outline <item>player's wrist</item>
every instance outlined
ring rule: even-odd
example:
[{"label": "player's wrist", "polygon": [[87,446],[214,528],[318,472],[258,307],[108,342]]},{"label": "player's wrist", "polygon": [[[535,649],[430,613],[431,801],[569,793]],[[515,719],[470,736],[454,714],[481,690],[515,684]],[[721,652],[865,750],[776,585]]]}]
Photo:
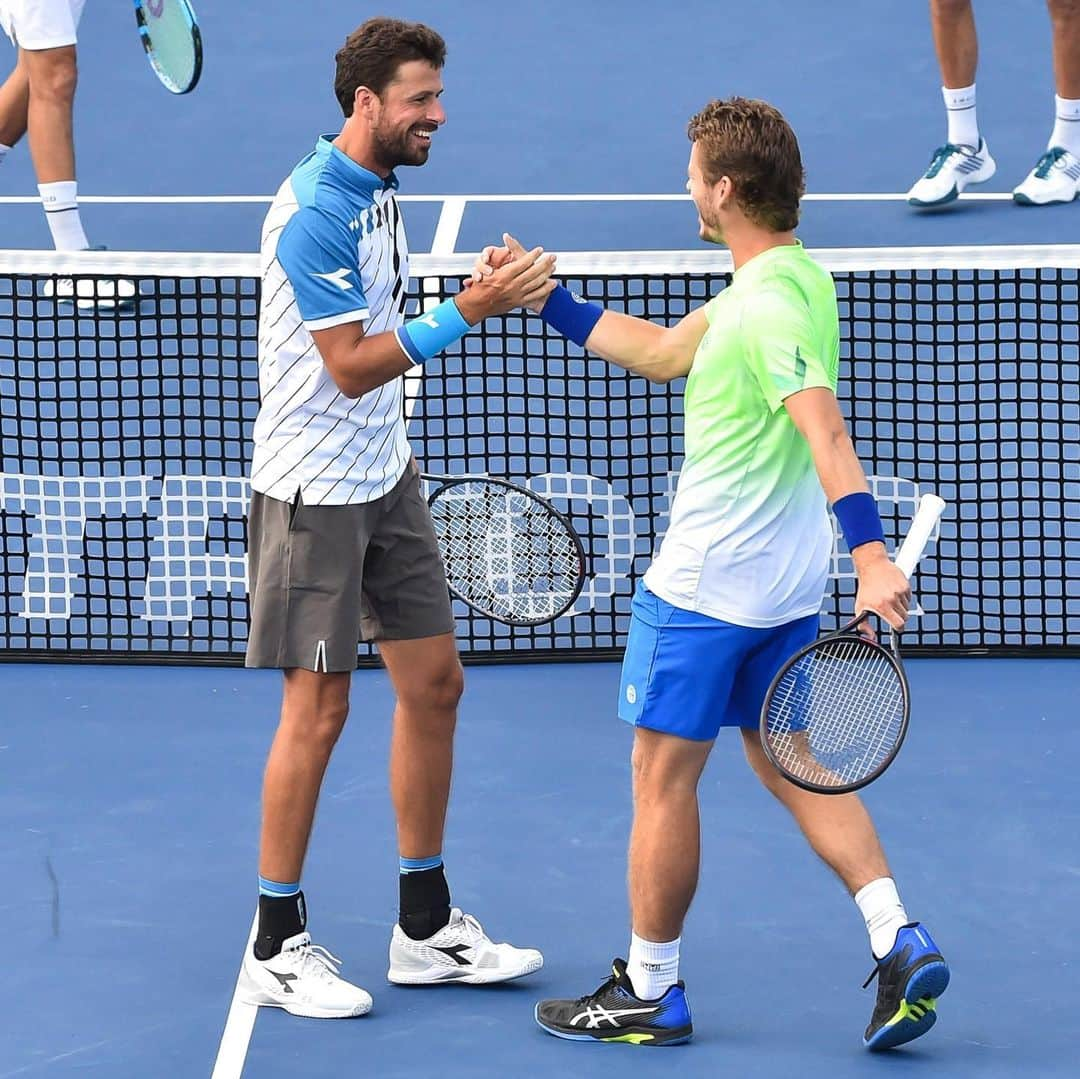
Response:
[{"label": "player's wrist", "polygon": [[561,285],[557,285],[539,312],[540,317],[549,325],[583,348],[604,311],[604,307],[583,299]]},{"label": "player's wrist", "polygon": [[415,365],[420,365],[461,338],[472,327],[451,297],[431,310],[397,328],[394,333],[407,358]]},{"label": "player's wrist", "polygon": [[855,492],[838,499],[833,505],[833,511],[841,527],[847,547],[852,554],[866,547],[880,547],[880,553],[884,554],[884,532],[875,501],[872,495],[867,492]]},{"label": "player's wrist", "polygon": [[858,574],[880,562],[890,562],[884,541],[869,541],[855,548],[850,552]]}]

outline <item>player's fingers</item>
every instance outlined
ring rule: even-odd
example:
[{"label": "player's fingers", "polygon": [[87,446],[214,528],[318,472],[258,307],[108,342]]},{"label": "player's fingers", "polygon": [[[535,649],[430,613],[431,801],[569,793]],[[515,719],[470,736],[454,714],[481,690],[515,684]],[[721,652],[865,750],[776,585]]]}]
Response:
[{"label": "player's fingers", "polygon": [[554,270],[556,258],[553,254],[542,255],[542,249],[536,249],[540,253],[531,264],[522,264],[518,274],[516,283],[520,287],[529,289],[548,279]]},{"label": "player's fingers", "polygon": [[525,250],[518,240],[508,233],[503,233],[503,240],[506,247],[510,252],[514,259],[526,254]]}]

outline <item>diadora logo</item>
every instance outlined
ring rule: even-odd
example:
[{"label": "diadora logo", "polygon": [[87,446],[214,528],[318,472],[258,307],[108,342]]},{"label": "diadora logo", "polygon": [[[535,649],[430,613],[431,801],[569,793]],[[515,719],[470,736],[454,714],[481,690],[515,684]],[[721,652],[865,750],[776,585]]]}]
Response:
[{"label": "diadora logo", "polygon": [[428,326],[433,329],[439,329],[441,324],[437,321],[432,313],[428,313],[418,317],[416,321],[418,321]]},{"label": "diadora logo", "polygon": [[343,290],[349,290],[353,288],[353,284],[346,279],[351,271],[345,267],[326,273],[320,273],[312,272],[311,276],[325,280],[334,284]]}]

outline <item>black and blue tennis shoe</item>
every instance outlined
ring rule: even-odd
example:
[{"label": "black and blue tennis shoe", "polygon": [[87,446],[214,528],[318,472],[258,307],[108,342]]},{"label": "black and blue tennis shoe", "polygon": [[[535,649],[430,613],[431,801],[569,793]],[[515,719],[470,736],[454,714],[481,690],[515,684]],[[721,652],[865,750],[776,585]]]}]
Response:
[{"label": "black and blue tennis shoe", "polygon": [[574,1041],[617,1042],[649,1046],[673,1045],[688,1042],[692,1036],[692,1019],[683,983],[679,981],[656,1000],[644,1000],[637,996],[626,973],[626,963],[618,958],[613,961],[612,974],[595,992],[576,999],[553,999],[539,1002],[535,1009],[536,1022],[547,1032],[557,1037]]},{"label": "black and blue tennis shoe", "polygon": [[880,960],[863,987],[868,987],[876,976],[878,983],[876,1006],[864,1036],[864,1046],[872,1051],[889,1049],[919,1038],[932,1028],[937,1019],[936,1002],[948,985],[950,977],[948,965],[924,926],[919,923],[912,923],[902,927],[890,952]]}]

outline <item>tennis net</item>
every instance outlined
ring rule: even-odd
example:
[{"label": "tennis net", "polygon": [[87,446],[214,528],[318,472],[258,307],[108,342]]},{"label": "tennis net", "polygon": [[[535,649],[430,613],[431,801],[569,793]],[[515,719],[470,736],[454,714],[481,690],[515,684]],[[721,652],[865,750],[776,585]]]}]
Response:
[{"label": "tennis net", "polygon": [[[0,252],[0,658],[240,663],[247,632],[245,549],[251,428],[258,408],[257,337],[259,286],[256,255]],[[841,401],[882,511],[890,544],[905,531],[920,491],[937,490],[951,505],[915,579],[919,610],[904,638],[910,652],[1080,654],[1080,246],[814,251],[836,278],[841,316]],[[682,385],[654,386],[587,355],[529,315],[514,314],[489,321],[407,381],[408,432],[423,469],[435,473],[485,473],[524,482],[568,512],[588,547],[589,579],[573,611],[550,626],[511,630],[457,608],[460,645],[465,659],[605,658],[620,652],[633,588],[664,532],[682,455]],[[731,280],[727,253],[700,251],[562,255],[560,277],[602,305],[674,322]],[[472,260],[461,255],[413,257],[412,309],[456,291]],[[855,581],[851,560],[837,541],[823,623],[830,628],[851,609]]]}]

